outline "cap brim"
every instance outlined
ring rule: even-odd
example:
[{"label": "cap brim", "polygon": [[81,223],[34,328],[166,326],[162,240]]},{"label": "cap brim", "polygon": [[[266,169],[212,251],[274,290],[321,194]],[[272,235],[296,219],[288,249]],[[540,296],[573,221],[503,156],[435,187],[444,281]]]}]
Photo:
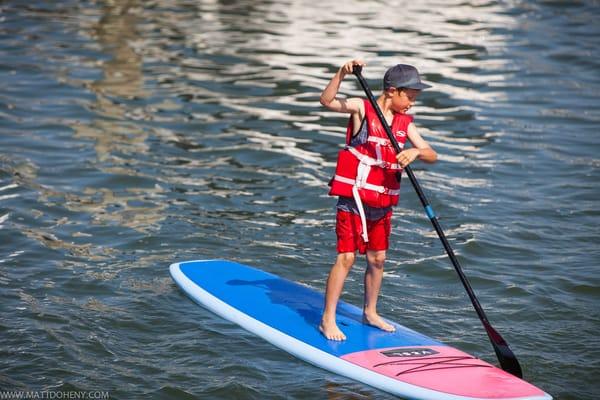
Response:
[{"label": "cap brim", "polygon": [[412,84],[408,86],[404,86],[409,89],[419,90],[423,90],[429,88],[433,87],[432,86],[421,82],[413,84]]}]

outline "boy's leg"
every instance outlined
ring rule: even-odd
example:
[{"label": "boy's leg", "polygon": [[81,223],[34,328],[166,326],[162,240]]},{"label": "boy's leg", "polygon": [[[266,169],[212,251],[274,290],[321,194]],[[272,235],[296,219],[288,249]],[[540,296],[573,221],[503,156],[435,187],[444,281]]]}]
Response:
[{"label": "boy's leg", "polygon": [[340,341],[346,339],[346,337],[336,324],[336,312],[337,304],[342,292],[345,280],[350,270],[354,263],[355,256],[353,252],[338,253],[336,261],[331,270],[327,281],[325,299],[325,307],[319,329],[327,339]]},{"label": "boy's leg", "polygon": [[379,328],[385,331],[391,332],[395,331],[394,326],[384,321],[378,314],[376,309],[378,296],[380,291],[383,275],[383,270],[386,254],[386,250],[377,250],[379,251],[368,250],[366,254],[367,264],[364,281],[365,290],[363,314],[363,321],[368,324]]}]

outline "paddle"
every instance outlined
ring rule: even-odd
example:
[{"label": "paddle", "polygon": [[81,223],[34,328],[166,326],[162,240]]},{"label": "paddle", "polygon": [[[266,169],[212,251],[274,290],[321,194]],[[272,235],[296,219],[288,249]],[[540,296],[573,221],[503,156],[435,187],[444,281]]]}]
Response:
[{"label": "paddle", "polygon": [[[419,198],[445,249],[462,283],[465,288],[472,303],[483,325],[492,344],[502,369],[520,378],[522,377],[522,370],[516,357],[500,334],[492,327],[485,314],[450,245],[438,221],[436,216],[413,172],[409,165],[404,168]],[[398,143],[386,121],[373,95],[361,73],[363,67],[355,65],[353,68],[353,72],[357,77],[360,84],[365,92],[396,152],[402,152]]]}]

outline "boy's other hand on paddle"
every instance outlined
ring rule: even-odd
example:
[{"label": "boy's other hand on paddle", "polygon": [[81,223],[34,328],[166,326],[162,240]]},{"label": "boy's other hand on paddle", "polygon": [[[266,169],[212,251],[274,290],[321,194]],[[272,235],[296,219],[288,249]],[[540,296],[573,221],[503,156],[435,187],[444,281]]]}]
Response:
[{"label": "boy's other hand on paddle", "polygon": [[416,148],[409,148],[397,154],[396,158],[401,167],[404,168],[415,160],[420,156],[420,150]]}]

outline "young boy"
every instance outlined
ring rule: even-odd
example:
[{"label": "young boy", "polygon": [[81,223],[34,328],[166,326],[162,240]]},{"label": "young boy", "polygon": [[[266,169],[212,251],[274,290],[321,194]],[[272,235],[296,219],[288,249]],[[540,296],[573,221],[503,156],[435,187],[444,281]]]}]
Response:
[{"label": "young boy", "polygon": [[403,168],[417,159],[434,164],[438,155],[420,135],[407,112],[413,105],[420,91],[431,86],[422,83],[416,69],[409,65],[398,64],[387,71],[383,80],[383,92],[376,100],[401,147],[409,140],[413,147],[396,154],[378,118],[368,100],[357,98],[336,98],[342,79],[352,72],[354,65],[365,66],[363,60],[353,60],[344,64],[334,76],[321,94],[320,101],[322,105],[333,111],[350,114],[346,140],[346,148],[340,152],[335,175],[331,182],[330,195],[338,195],[336,226],[338,256],[330,272],[327,282],[324,311],[319,329],[328,340],[343,341],[346,337],[336,324],[336,308],[346,277],[355,261],[355,253],[366,254],[367,266],[364,278],[364,297],[363,322],[391,333],[396,329],[377,314],[376,305],[382,281],[384,264],[391,228],[392,206],[397,204],[399,192],[399,176]]}]

